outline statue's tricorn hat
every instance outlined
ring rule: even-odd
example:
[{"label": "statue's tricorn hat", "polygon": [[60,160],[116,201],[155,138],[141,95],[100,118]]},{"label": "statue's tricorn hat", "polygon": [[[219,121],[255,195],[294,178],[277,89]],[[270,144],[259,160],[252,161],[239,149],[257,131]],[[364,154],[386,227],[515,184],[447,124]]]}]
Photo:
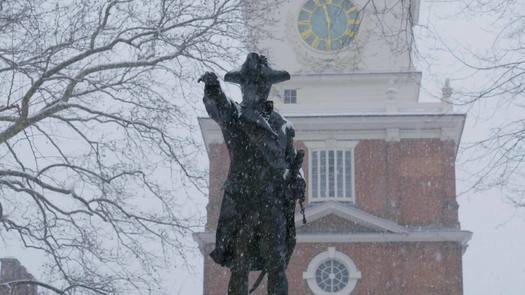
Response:
[{"label": "statue's tricorn hat", "polygon": [[225,81],[237,84],[241,84],[244,77],[249,79],[251,75],[258,74],[262,75],[270,84],[275,84],[289,80],[291,79],[290,74],[286,71],[279,71],[271,69],[267,62],[267,60],[265,56],[254,53],[249,53],[246,60],[242,66],[240,71],[231,71],[227,73],[224,78]]}]

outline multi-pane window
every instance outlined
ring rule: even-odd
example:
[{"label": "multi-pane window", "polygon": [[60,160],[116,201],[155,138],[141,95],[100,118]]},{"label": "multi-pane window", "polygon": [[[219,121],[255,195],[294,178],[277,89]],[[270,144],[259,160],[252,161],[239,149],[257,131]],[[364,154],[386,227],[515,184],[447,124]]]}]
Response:
[{"label": "multi-pane window", "polygon": [[339,292],[349,285],[350,279],[350,274],[348,268],[341,262],[335,259],[330,259],[320,264],[316,271],[315,276],[316,282],[320,289],[327,293],[335,293]]},{"label": "multi-pane window", "polygon": [[303,273],[303,278],[305,279],[313,294],[334,295],[351,294],[357,285],[362,276],[362,274],[350,257],[343,253],[335,250],[335,248],[331,247],[326,251],[320,253],[311,260],[308,266],[307,271]]},{"label": "multi-pane window", "polygon": [[312,150],[310,156],[310,191],[311,201],[319,201],[338,200],[353,201],[353,153],[351,149],[342,149],[326,150]]},{"label": "multi-pane window", "polygon": [[296,104],[297,102],[297,90],[295,89],[285,89],[284,92],[284,103],[287,104]]}]

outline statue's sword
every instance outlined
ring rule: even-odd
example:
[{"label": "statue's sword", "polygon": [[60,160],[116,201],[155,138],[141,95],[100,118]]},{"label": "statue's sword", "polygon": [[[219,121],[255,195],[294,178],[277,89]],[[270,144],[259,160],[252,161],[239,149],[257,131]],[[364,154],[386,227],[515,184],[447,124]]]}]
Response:
[{"label": "statue's sword", "polygon": [[[291,179],[295,179],[300,174],[300,170],[303,164],[305,154],[304,150],[297,150],[296,155],[293,162],[292,163],[290,169],[290,173],[289,177],[291,177]],[[304,194],[300,196],[293,196],[295,202],[296,199],[299,203],[301,212],[303,219],[303,224],[306,224],[307,222],[305,214],[305,210],[304,205],[305,198]]]}]

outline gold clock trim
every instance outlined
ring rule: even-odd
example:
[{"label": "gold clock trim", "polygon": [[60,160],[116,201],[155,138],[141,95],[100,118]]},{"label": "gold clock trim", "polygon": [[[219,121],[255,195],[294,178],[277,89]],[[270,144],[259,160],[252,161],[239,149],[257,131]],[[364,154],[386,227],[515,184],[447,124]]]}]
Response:
[{"label": "gold clock trim", "polygon": [[[342,42],[347,42],[346,38],[353,38],[357,33],[354,26],[361,24],[361,18],[354,18],[350,17],[350,14],[358,9],[355,3],[349,2],[353,5],[349,10],[344,10],[344,1],[340,3],[335,3],[330,0],[325,0],[323,5],[320,0],[312,0],[317,7],[323,7],[326,14],[326,5],[333,5],[345,11],[347,19],[346,28],[345,32],[341,35],[334,38],[331,37],[325,38],[318,36],[315,32],[312,25],[312,16],[315,11],[308,10],[303,6],[310,1],[304,2],[299,14],[297,22],[297,25],[302,41],[312,48],[324,52],[332,52],[342,50],[349,46],[351,42],[347,44],[342,44]],[[334,43],[340,43],[340,47],[334,50]],[[319,49],[320,44],[323,44],[325,48]],[[300,17],[305,14],[307,14],[307,16]],[[301,19],[306,18],[308,19]]]}]

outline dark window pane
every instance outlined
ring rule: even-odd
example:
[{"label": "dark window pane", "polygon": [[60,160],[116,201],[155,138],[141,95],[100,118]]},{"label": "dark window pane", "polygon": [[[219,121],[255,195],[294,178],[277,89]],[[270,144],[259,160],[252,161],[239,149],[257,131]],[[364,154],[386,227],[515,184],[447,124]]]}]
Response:
[{"label": "dark window pane", "polygon": [[344,174],[343,155],[343,151],[337,151],[337,158],[336,156],[337,162],[336,168],[337,188],[337,197],[344,197],[344,183],[343,178]]},{"label": "dark window pane", "polygon": [[346,151],[345,154],[345,175],[346,193],[346,197],[352,197],[353,188],[352,181],[352,176],[353,178],[352,171],[352,154],[350,151]]},{"label": "dark window pane", "polygon": [[316,151],[312,152],[312,167],[311,171],[312,175],[311,179],[312,183],[311,184],[312,192],[312,196],[314,199],[319,197],[318,186],[319,172],[318,157],[318,153],[319,152]]},{"label": "dark window pane", "polygon": [[329,196],[331,197],[335,197],[335,152],[333,151],[329,151]]},{"label": "dark window pane", "polygon": [[326,197],[327,193],[327,158],[326,151],[321,151],[320,154],[320,195],[322,198]]}]

